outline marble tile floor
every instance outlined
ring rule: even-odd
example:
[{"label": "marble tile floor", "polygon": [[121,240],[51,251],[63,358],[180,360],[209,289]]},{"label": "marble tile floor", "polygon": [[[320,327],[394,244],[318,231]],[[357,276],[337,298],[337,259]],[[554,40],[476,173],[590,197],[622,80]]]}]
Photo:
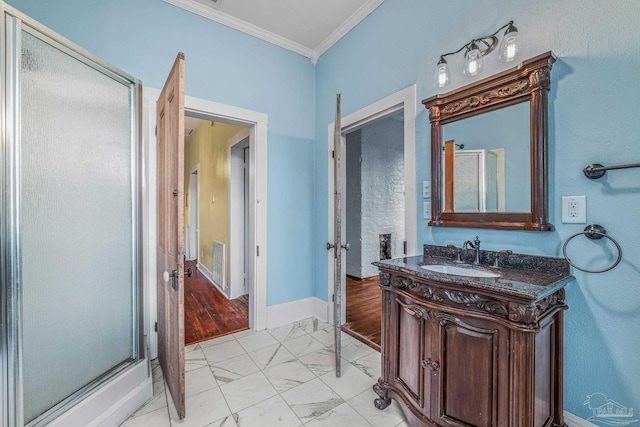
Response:
[{"label": "marble tile floor", "polygon": [[296,427],[300,426],[319,427],[325,426],[338,427],[409,427],[398,405],[394,402],[383,411],[376,410],[372,401],[378,396],[371,390],[380,375],[380,354],[346,334],[342,334],[342,377],[336,378],[334,369],[333,330],[329,324],[310,319],[280,327],[257,332],[249,330],[192,345],[185,348],[186,404],[186,418],[180,421],[165,385],[161,370],[157,362],[153,360],[153,398],[120,426],[125,427]]}]

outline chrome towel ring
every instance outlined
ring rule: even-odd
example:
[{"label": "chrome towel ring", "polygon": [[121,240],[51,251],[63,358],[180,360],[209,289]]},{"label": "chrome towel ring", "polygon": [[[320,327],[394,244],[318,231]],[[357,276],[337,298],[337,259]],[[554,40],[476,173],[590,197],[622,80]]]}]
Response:
[{"label": "chrome towel ring", "polygon": [[[605,228],[597,224],[593,224],[586,227],[583,231],[570,236],[565,242],[563,246],[563,255],[565,260],[573,267],[584,272],[591,273],[602,273],[610,270],[618,265],[622,258],[622,249],[619,243],[613,238],[607,234]],[[618,256],[615,262],[607,268],[599,270],[590,270],[579,267],[570,260],[567,255],[567,248],[568,244],[571,240],[580,235],[584,235],[590,239],[597,240],[605,237],[615,244],[618,251]]]}]

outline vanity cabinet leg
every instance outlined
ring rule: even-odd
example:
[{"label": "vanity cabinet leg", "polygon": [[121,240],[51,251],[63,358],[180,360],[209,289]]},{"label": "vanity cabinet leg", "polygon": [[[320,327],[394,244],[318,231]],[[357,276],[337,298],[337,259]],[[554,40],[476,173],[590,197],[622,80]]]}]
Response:
[{"label": "vanity cabinet leg", "polygon": [[387,390],[378,383],[374,383],[373,388],[374,392],[379,395],[380,398],[374,399],[374,403],[375,407],[379,410],[383,410],[387,408],[390,404],[392,399],[388,397]]}]

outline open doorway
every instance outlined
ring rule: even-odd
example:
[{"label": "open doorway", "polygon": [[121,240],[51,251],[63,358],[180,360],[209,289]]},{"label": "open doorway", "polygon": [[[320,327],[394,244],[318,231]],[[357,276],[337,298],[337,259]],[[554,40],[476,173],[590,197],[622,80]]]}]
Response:
[{"label": "open doorway", "polygon": [[[249,177],[248,230],[247,234],[249,253],[247,272],[247,282],[249,297],[249,329],[263,330],[267,324],[266,305],[267,284],[266,277],[266,259],[268,255],[266,225],[266,219],[268,206],[267,181],[268,115],[258,112],[189,96],[185,96],[185,114],[195,118],[240,126],[249,131],[249,169],[252,173]],[[148,167],[145,174],[148,186],[143,213],[147,219],[143,232],[147,256],[144,261],[145,285],[144,294],[149,303],[145,305],[144,315],[147,320],[145,329],[148,333],[151,360],[158,356],[158,334],[154,329],[154,324],[158,319],[157,266],[156,252],[157,240],[155,232],[158,223],[157,176],[156,107],[156,101],[161,93],[158,89],[143,87],[143,110],[147,121],[142,137],[146,140],[144,156]]]},{"label": "open doorway", "polygon": [[184,181],[185,201],[185,271],[191,270],[191,275],[186,276],[184,284],[185,346],[247,329],[249,325],[249,292],[246,284],[248,252],[247,236],[249,187],[249,131],[247,127],[195,117],[187,111],[185,115]]},{"label": "open doorway", "polygon": [[[380,348],[381,298],[377,280],[378,270],[370,263],[381,259],[415,255],[417,251],[417,238],[415,148],[415,129],[416,103],[415,86],[410,86],[341,119],[342,150],[341,154],[340,189],[335,188],[333,152],[334,148],[333,137],[335,123],[330,123],[328,131],[329,139],[328,150],[329,201],[328,206],[329,219],[328,242],[333,239],[336,224],[341,222],[343,235],[349,246],[349,251],[341,251],[342,268],[341,287],[341,313],[333,313],[333,306],[329,304],[329,318],[340,324],[345,332],[375,348]],[[334,253],[328,251],[328,279],[329,301],[333,298],[335,267]],[[342,206],[341,221],[336,221],[333,196],[334,192],[341,193]]]},{"label": "open doorway", "polygon": [[345,161],[344,222],[345,234],[350,247],[346,254],[345,272],[346,276],[344,283],[346,291],[344,303],[347,316],[341,330],[379,350],[381,342],[381,291],[379,287],[378,270],[371,263],[383,259],[397,258],[404,256],[405,240],[404,142],[403,111],[369,123],[363,127],[346,134]]}]

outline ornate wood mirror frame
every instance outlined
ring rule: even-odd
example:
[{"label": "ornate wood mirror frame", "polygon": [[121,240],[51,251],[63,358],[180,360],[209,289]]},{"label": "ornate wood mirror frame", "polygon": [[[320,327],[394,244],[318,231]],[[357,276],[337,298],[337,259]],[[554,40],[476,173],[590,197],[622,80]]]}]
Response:
[{"label": "ornate wood mirror frame", "polygon": [[[548,222],[548,162],[547,158],[548,118],[548,93],[550,86],[550,71],[556,58],[551,51],[525,61],[517,67],[447,93],[431,97],[422,101],[429,112],[431,128],[432,217],[428,226],[464,227],[487,228],[513,230],[549,231],[554,227]],[[483,212],[463,213],[443,208],[443,125],[526,101],[530,101],[530,163],[531,167],[530,184],[530,212]]]}]

